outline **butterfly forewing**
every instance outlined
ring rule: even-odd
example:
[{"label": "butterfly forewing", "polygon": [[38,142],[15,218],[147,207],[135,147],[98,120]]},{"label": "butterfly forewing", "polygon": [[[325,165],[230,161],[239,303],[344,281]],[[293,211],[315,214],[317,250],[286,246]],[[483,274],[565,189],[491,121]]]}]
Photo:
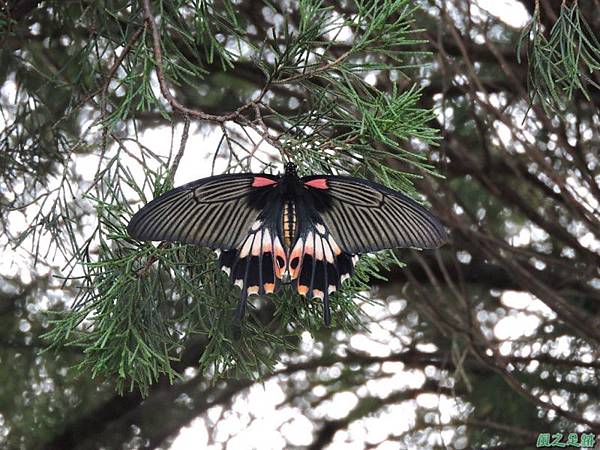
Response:
[{"label": "butterfly forewing", "polygon": [[447,239],[445,231],[438,219],[409,197],[378,184],[350,177],[334,176],[311,176],[302,179],[315,207],[327,228],[345,252],[352,254],[370,252],[391,248],[405,247],[424,248],[435,248],[441,246]]},{"label": "butterfly forewing", "polygon": [[182,242],[215,248],[228,249],[235,247],[245,237],[262,210],[262,205],[267,202],[273,186],[277,183],[277,178],[265,175],[243,174],[217,176],[196,181],[170,191],[151,201],[133,216],[128,226],[128,231],[131,236],[140,240],[154,240]]}]

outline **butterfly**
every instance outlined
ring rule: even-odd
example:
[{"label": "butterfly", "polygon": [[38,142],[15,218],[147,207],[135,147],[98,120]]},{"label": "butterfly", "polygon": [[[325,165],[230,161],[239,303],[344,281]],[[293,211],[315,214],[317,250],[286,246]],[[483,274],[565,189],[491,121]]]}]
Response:
[{"label": "butterfly", "polygon": [[446,231],[438,219],[415,201],[400,193],[373,182],[347,176],[317,175],[298,177],[296,165],[290,162],[285,165],[285,173],[279,176],[253,173],[227,174],[197,180],[166,192],[150,202],[133,215],[127,227],[129,235],[136,240],[181,242],[220,250],[219,262],[221,267],[241,290],[241,299],[236,312],[238,320],[243,317],[248,296],[274,293],[283,284],[291,283],[299,295],[322,300],[325,325],[331,322],[329,298],[353,272],[359,254],[393,248],[409,247],[425,249],[439,247],[447,241]]}]

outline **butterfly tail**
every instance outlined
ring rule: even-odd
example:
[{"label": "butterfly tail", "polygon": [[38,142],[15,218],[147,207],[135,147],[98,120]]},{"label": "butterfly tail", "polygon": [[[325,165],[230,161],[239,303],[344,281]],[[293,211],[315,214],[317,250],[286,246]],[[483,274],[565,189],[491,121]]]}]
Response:
[{"label": "butterfly tail", "polygon": [[324,292],[323,305],[323,312],[324,322],[327,327],[329,327],[331,323],[331,312],[329,302],[329,295],[327,291]]},{"label": "butterfly tail", "polygon": [[247,293],[244,292],[246,291],[242,291],[240,300],[236,308],[235,317],[236,322],[241,322],[245,314],[247,302]]}]

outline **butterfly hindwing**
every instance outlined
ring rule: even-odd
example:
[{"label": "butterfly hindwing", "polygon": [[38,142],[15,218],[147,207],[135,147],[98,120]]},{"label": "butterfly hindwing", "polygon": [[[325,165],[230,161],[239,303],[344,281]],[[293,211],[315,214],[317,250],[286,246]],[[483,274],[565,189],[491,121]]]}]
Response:
[{"label": "butterfly hindwing", "polygon": [[291,279],[295,281],[295,286],[298,293],[308,298],[320,298],[323,302],[324,320],[326,325],[330,325],[331,317],[329,303],[329,296],[339,290],[343,281],[352,276],[355,263],[359,257],[343,252],[331,234],[324,225],[316,219],[302,221],[305,225],[295,242],[289,257],[289,267]]},{"label": "butterfly hindwing", "polygon": [[391,248],[409,247],[420,248],[435,248],[441,246],[447,239],[445,230],[437,218],[415,201],[400,193],[373,182],[344,176],[312,176],[301,178],[304,186],[323,222],[345,252],[352,253],[366,253]]},{"label": "butterfly hindwing", "polygon": [[236,248],[224,251],[220,254],[219,263],[222,269],[227,273],[233,283],[241,289],[241,299],[237,312],[237,318],[241,319],[244,314],[247,297],[251,295],[260,295],[274,293],[280,286],[281,274],[285,267],[286,259],[284,248],[273,224],[267,221],[258,220],[254,223],[249,232]]}]

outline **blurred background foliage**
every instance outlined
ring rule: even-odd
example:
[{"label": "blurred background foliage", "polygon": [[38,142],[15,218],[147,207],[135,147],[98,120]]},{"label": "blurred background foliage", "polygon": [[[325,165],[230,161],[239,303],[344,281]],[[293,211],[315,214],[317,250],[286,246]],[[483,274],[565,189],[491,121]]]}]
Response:
[{"label": "blurred background foliage", "polygon": [[[263,420],[253,400],[260,389],[279,397],[274,412],[282,421],[268,431],[273,448],[474,448],[531,448],[539,432],[600,431],[598,404],[600,197],[598,58],[599,2],[513,0],[500,18],[485,9],[491,2],[455,0],[329,2],[177,1],[8,1],[0,3],[0,219],[3,256],[0,266],[0,443],[8,449],[169,448],[180,431],[192,421],[205,431],[203,445],[223,448]],[[141,244],[128,239],[123,226],[142,202],[169,188],[187,160],[218,171],[280,170],[282,158],[295,160],[303,173],[353,173],[425,198],[450,231],[451,243],[437,252],[400,251],[362,258],[358,278],[334,302],[334,326],[324,329],[318,304],[302,304],[290,293],[252,302],[251,314],[239,330],[230,325],[237,294],[214,268],[214,253],[186,246]]]}]

